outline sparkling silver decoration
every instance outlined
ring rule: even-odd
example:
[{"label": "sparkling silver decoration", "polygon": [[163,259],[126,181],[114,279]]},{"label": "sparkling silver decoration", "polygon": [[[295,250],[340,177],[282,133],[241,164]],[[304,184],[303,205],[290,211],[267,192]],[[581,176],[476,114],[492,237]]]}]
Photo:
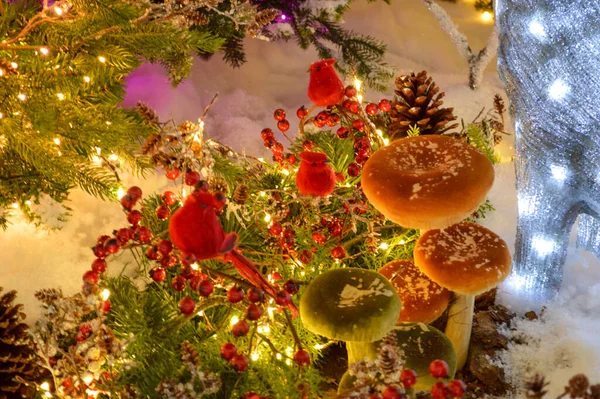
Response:
[{"label": "sparkling silver decoration", "polygon": [[500,42],[498,56],[500,74],[511,102],[511,110],[515,124],[517,189],[518,197],[518,224],[514,272],[508,287],[524,299],[540,304],[553,298],[560,288],[571,228],[578,218],[578,244],[600,256],[600,0],[496,0],[496,16]]}]

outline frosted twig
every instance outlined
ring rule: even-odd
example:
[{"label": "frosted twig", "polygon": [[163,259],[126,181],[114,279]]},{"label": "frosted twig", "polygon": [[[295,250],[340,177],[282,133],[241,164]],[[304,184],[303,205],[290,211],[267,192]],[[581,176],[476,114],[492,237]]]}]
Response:
[{"label": "frosted twig", "polygon": [[484,48],[478,52],[474,52],[469,45],[466,35],[460,32],[446,11],[433,0],[421,0],[433,15],[441,27],[458,49],[459,54],[468,62],[469,68],[469,87],[475,91],[482,80],[485,69],[496,52],[498,46],[497,31],[495,25]]}]

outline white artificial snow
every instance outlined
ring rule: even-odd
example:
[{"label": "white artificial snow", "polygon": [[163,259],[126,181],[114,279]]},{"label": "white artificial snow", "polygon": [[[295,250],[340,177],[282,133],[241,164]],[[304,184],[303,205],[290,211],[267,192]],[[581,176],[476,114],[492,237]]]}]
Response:
[{"label": "white artificial snow", "polygon": [[[291,126],[297,126],[296,109],[302,104],[310,106],[306,93],[308,82],[308,65],[318,58],[314,50],[303,51],[293,43],[245,40],[248,63],[237,69],[230,68],[216,55],[209,61],[195,63],[191,78],[173,90],[160,67],[144,65],[131,77],[126,104],[132,105],[141,100],[154,107],[163,118],[195,121],[216,92],[220,93],[219,100],[211,110],[206,121],[206,134],[224,140],[236,149],[269,159],[271,153],[264,149],[260,135],[262,128],[269,127],[277,132],[272,114],[275,108],[285,108]],[[597,337],[600,329],[600,263],[589,252],[571,250],[565,274],[565,293],[559,305],[550,305],[541,321],[525,321],[515,324],[522,333],[533,337],[528,345],[513,345],[500,359],[508,368],[514,382],[522,381],[532,366],[549,377],[552,393],[558,393],[574,373],[586,372],[593,382],[600,382],[600,343]],[[72,215],[61,231],[47,231],[28,225],[20,218],[13,218],[7,232],[0,232],[0,252],[2,256],[0,287],[19,290],[18,300],[24,304],[30,321],[39,313],[33,294],[38,288],[61,287],[68,293],[75,293],[81,287],[81,275],[90,267],[93,257],[90,249],[97,237],[127,224],[118,204],[107,204],[75,189],[68,205],[72,208]],[[504,94],[493,61],[489,64],[478,92],[467,88],[468,65],[433,16],[421,2],[414,0],[394,0],[392,4],[353,2],[351,11],[344,16],[347,28],[384,40],[388,46],[387,61],[401,73],[426,70],[446,94],[445,106],[455,107],[455,114],[469,124],[483,107],[490,109],[494,93]],[[496,180],[489,197],[496,209],[482,223],[504,238],[510,248],[514,247],[516,224],[516,196],[512,155],[513,139],[509,137],[497,148],[504,162],[496,166]],[[492,27],[481,23],[471,3],[460,0],[455,4],[443,3],[444,8],[466,36],[472,49],[484,48]],[[169,184],[164,177],[150,176],[142,182],[123,174],[125,186],[138,183],[146,193],[164,189]],[[500,287],[501,301],[523,311],[523,305],[511,293],[509,287]],[[120,273],[121,260],[109,264],[110,273]],[[381,94],[367,92],[364,99],[380,100]],[[277,139],[287,146],[285,139],[279,134]]]}]

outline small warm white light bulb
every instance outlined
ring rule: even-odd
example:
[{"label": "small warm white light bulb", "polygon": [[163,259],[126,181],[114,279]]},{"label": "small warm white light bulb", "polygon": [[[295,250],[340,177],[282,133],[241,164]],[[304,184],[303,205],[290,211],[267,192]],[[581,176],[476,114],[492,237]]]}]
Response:
[{"label": "small warm white light bulb", "polygon": [[286,169],[282,169],[282,173],[287,176],[288,175],[291,173]]},{"label": "small warm white light bulb", "polygon": [[92,79],[88,76],[84,76],[83,79],[86,83],[89,83],[91,80]]},{"label": "small warm white light bulb", "polygon": [[119,158],[117,154],[115,154],[113,153],[109,155],[108,159],[111,161],[115,162],[119,160]]},{"label": "small warm white light bulb", "polygon": [[108,289],[104,289],[101,294],[102,297],[104,301],[108,300],[108,299],[110,296],[110,291]]},{"label": "small warm white light bulb", "polygon": [[282,359],[282,355],[279,353],[277,353],[276,356],[277,359],[280,360]]},{"label": "small warm white light bulb", "polygon": [[251,356],[251,360],[253,361],[257,361],[259,358],[260,357],[259,354],[255,352],[256,353],[252,353]]},{"label": "small warm white light bulb", "polygon": [[63,14],[63,9],[59,7],[54,7],[54,10],[57,15],[60,16]]},{"label": "small warm white light bulb", "polygon": [[11,66],[13,69],[17,69],[18,68],[18,64],[15,62],[11,62]]},{"label": "small warm white light bulb", "polygon": [[358,96],[357,94],[357,99],[359,103],[362,103],[363,101],[363,96],[359,94]]},{"label": "small warm white light bulb", "polygon": [[45,391],[47,392],[44,392],[44,394],[47,398],[51,398],[52,396],[52,395],[49,391]]},{"label": "small warm white light bulb", "polygon": [[232,317],[230,321],[230,325],[232,325],[232,326],[239,322],[239,317],[235,315],[233,316]]},{"label": "small warm white light bulb", "polygon": [[18,94],[17,98],[21,101],[25,101],[27,98],[25,94],[21,93],[19,94]]},{"label": "small warm white light bulb", "polygon": [[112,122],[108,121],[105,122],[107,126],[113,125],[112,124]]},{"label": "small warm white light bulb", "polygon": [[56,145],[60,145],[61,143],[61,142],[60,138],[57,137],[53,139],[53,141]]},{"label": "small warm white light bulb", "polygon": [[117,192],[117,197],[119,200],[124,197],[126,193],[124,189],[121,187],[120,187]]},{"label": "small warm white light bulb", "polygon": [[390,142],[388,138],[383,138],[383,141],[385,146],[389,145],[389,141]]},{"label": "small warm white light bulb", "polygon": [[62,93],[57,93],[57,96],[60,101],[64,100],[65,99],[65,95]]},{"label": "small warm white light bulb", "polygon": [[102,56],[98,56],[98,60],[102,63],[105,63],[106,62],[106,58]]},{"label": "small warm white light bulb", "polygon": [[355,78],[354,81],[354,86],[358,92],[359,91],[360,91],[362,86],[362,82],[357,78]]},{"label": "small warm white light bulb", "polygon": [[41,389],[45,391],[49,391],[50,387],[49,383],[47,382],[43,382],[40,386]]},{"label": "small warm white light bulb", "polygon": [[12,204],[12,208],[17,209],[19,209],[19,204],[16,202]]},{"label": "small warm white light bulb", "polygon": [[489,22],[493,21],[494,17],[492,13],[488,11],[486,11],[482,13],[480,17],[483,22]]},{"label": "small warm white light bulb", "polygon": [[41,48],[40,49],[40,53],[44,55],[48,55],[49,54],[49,50],[47,48],[43,47]]},{"label": "small warm white light bulb", "polygon": [[200,311],[196,314],[201,317],[204,315],[204,312],[202,311]]},{"label": "small warm white light bulb", "polygon": [[4,113],[0,112],[0,119],[2,119],[4,115],[2,114]]},{"label": "small warm white light bulb", "polygon": [[400,240],[399,243],[400,245],[404,245],[405,244],[405,240]]},{"label": "small warm white light bulb", "polygon": [[387,250],[389,247],[389,245],[387,243],[383,242],[379,245],[379,248],[383,250]]}]

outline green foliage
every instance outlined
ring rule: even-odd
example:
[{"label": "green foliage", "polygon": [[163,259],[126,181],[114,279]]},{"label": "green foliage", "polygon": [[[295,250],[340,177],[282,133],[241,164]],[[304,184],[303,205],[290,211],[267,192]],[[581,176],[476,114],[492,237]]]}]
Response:
[{"label": "green foliage", "polygon": [[492,12],[494,11],[493,2],[492,0],[476,0],[475,4],[475,8],[480,11],[487,11]]},{"label": "green foliage", "polygon": [[[45,10],[41,1],[21,0],[13,2],[2,2],[0,33],[0,99],[0,132],[0,214],[4,214],[14,202],[34,217],[28,201],[38,201],[43,193],[59,203],[67,200],[69,190],[77,186],[95,196],[114,199],[118,186],[115,162],[97,157],[99,151],[107,157],[112,154],[119,156],[119,163],[141,173],[149,167],[147,160],[135,157],[140,140],[156,129],[134,111],[120,106],[125,95],[124,78],[145,60],[164,64],[174,85],[178,83],[189,73],[193,52],[216,52],[225,41],[206,32],[193,32],[182,29],[160,17],[155,17],[143,6],[124,0],[86,0],[58,1]],[[7,220],[0,215],[0,226],[6,227]],[[60,16],[56,14],[55,9],[64,10]]]},{"label": "green foliage", "polygon": [[500,159],[495,152],[494,145],[494,133],[489,123],[484,120],[480,123],[475,123],[467,125],[464,130],[468,142],[483,153],[491,162],[495,164],[500,162]]}]

